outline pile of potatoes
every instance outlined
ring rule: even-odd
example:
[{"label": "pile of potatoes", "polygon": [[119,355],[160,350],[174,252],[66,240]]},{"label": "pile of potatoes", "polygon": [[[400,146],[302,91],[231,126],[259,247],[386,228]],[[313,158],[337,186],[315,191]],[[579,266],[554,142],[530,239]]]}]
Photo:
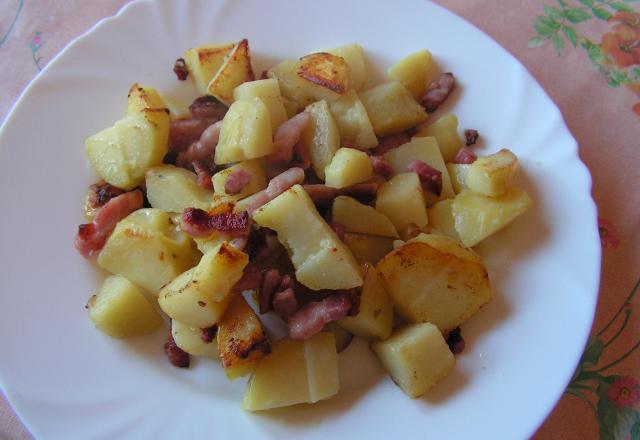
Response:
[{"label": "pile of potatoes", "polygon": [[[171,332],[178,347],[194,356],[219,357],[229,379],[250,375],[243,403],[246,410],[260,410],[327,399],[339,392],[336,335],[347,332],[370,341],[372,349],[397,384],[411,397],[421,396],[451,371],[456,361],[444,338],[491,300],[492,292],[487,271],[473,247],[511,222],[532,204],[527,194],[513,185],[519,170],[518,158],[507,148],[466,165],[451,162],[462,145],[456,115],[447,114],[433,122],[419,102],[433,74],[432,56],[426,49],[407,56],[389,69],[387,81],[374,85],[368,84],[368,71],[362,46],[354,44],[328,49],[283,62],[267,70],[265,79],[254,80],[248,41],[193,47],[183,55],[195,88],[229,106],[213,161],[224,168],[213,176],[213,191],[199,186],[194,172],[161,163],[168,150],[170,120],[183,116],[169,111],[162,97],[153,88],[134,85],[129,93],[126,115],[113,126],[86,139],[86,153],[97,174],[107,182],[126,191],[144,185],[151,208],[139,209],[120,221],[97,257],[97,264],[112,274],[88,303],[89,315],[97,328],[116,338],[152,332],[164,322],[161,312],[171,318]],[[180,214],[188,207],[214,212],[242,212],[275,173],[265,159],[272,151],[274,133],[280,125],[300,111],[308,112],[312,121],[299,140],[308,150],[313,171],[328,187],[341,188],[372,181],[380,184],[375,200],[368,205],[348,196],[337,196],[323,217],[302,185],[295,185],[253,213],[255,225],[273,230],[291,258],[297,282],[312,290],[360,288],[359,313],[338,320],[337,325],[305,340],[270,341],[260,319],[245,296],[232,290],[250,259],[246,253],[232,246],[222,233],[194,239],[180,229]],[[367,152],[378,145],[380,137],[415,129],[410,141],[383,154],[394,173],[388,180],[374,173]],[[417,174],[406,170],[411,161],[419,159],[442,173],[442,193],[437,195],[424,190]],[[225,194],[225,178],[238,167],[251,174],[251,182],[238,194]],[[201,338],[201,329],[217,326],[217,337],[210,343]],[[345,231],[342,240],[329,224],[340,224]]]}]

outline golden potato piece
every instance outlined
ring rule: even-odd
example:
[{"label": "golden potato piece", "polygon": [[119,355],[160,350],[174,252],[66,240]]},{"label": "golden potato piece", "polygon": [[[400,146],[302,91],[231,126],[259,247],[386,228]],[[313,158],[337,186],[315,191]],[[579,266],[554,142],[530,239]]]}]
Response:
[{"label": "golden potato piece", "polygon": [[401,82],[412,94],[417,101],[421,100],[427,88],[427,77],[432,65],[432,55],[428,50],[424,49],[407,56],[398,62],[387,71],[389,78]]},{"label": "golden potato piece", "polygon": [[317,176],[324,180],[325,178],[325,167],[330,164],[332,158],[340,146],[340,135],[337,125],[326,101],[322,100],[314,103],[306,107],[305,111],[310,115],[310,123],[308,128],[303,132],[300,140],[306,147],[309,153],[311,164]]},{"label": "golden potato piece", "polygon": [[254,73],[251,64],[251,59],[248,40],[243,39],[233,47],[233,48],[227,55],[224,62],[211,80],[207,86],[207,92],[228,106],[233,102],[233,92],[236,87],[243,83],[254,79]]},{"label": "golden potato piece", "polygon": [[519,164],[518,159],[514,153],[507,149],[503,149],[498,152],[488,156],[480,157],[470,165],[466,178],[466,184],[469,189],[476,192],[487,196],[494,197],[504,194],[510,188],[518,173],[519,169]]},{"label": "golden potato piece", "polygon": [[346,45],[324,50],[323,51],[343,58],[349,66],[349,88],[356,90],[360,90],[366,82],[367,77],[366,62],[363,48],[356,43]]},{"label": "golden potato piece", "polygon": [[345,196],[339,196],[334,200],[331,211],[331,221],[341,224],[344,228],[346,232],[353,232],[363,234],[392,237],[397,238],[398,234],[392,222],[383,214],[372,207],[361,203],[351,197]]},{"label": "golden potato piece", "polygon": [[376,135],[383,136],[390,134],[397,133],[417,125],[427,120],[428,116],[423,107],[419,105],[408,90],[399,81],[392,81],[383,83],[361,93],[360,98],[367,111]]},{"label": "golden potato piece", "polygon": [[209,342],[205,342],[202,337],[202,329],[189,326],[176,320],[171,320],[171,331],[175,344],[180,348],[191,355],[217,358],[218,356],[217,344],[213,341]]},{"label": "golden potato piece", "polygon": [[144,109],[162,108],[166,108],[167,106],[162,98],[154,88],[142,86],[136,82],[129,90],[127,101],[127,113],[131,113],[140,111]]},{"label": "golden potato piece", "polygon": [[302,78],[313,83],[326,88],[341,95],[348,90],[349,68],[345,60],[341,57],[325,52],[320,52],[304,56],[300,60],[300,64],[297,71],[297,75]]},{"label": "golden potato piece", "polygon": [[207,86],[224,62],[226,56],[234,47],[234,43],[226,43],[222,44],[207,44],[194,47],[187,50],[183,55],[187,68],[199,94],[204,95],[208,93]]},{"label": "golden potato piece", "polygon": [[343,145],[361,149],[369,149],[378,146],[378,140],[374,132],[372,124],[365,108],[357,94],[354,90],[350,90],[339,98],[330,102],[329,104],[331,112],[339,129],[340,139]]},{"label": "golden potato piece", "polygon": [[393,243],[394,239],[389,237],[377,236],[353,233],[345,233],[343,241],[351,251],[359,264],[368,263],[376,264],[393,249]]},{"label": "golden potato piece", "polygon": [[330,163],[325,169],[325,182],[327,186],[334,188],[344,188],[359,183],[366,182],[372,178],[373,171],[370,159],[367,154],[360,150],[349,148],[340,148],[335,153]]},{"label": "golden potato piece", "polygon": [[436,139],[445,162],[452,162],[457,153],[462,146],[462,140],[458,134],[458,118],[453,114],[447,114],[425,127],[416,134],[415,137],[425,137],[432,136]]},{"label": "golden potato piece", "polygon": [[423,190],[417,174],[412,172],[395,175],[391,180],[382,184],[378,190],[375,208],[389,218],[398,231],[412,224],[422,228],[428,224],[428,220]]},{"label": "golden potato piece", "polygon": [[147,198],[152,207],[164,210],[164,211],[182,213],[185,208],[191,207],[207,210],[211,203],[213,198],[213,192],[198,185],[197,176],[192,172],[182,168],[171,165],[162,165],[148,169],[145,179],[147,194]]}]

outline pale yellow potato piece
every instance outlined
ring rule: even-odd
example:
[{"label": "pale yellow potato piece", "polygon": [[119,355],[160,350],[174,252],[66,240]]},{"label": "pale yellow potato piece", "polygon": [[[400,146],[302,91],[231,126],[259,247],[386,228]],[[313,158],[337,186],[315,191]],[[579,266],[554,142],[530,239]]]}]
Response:
[{"label": "pale yellow potato piece", "polygon": [[157,109],[168,108],[163,99],[155,89],[151,87],[143,86],[137,83],[132,85],[129,91],[127,99],[127,107],[126,112],[127,114],[131,113],[138,112],[144,109]]},{"label": "pale yellow potato piece", "polygon": [[243,83],[234,89],[233,94],[234,101],[241,99],[256,97],[260,98],[267,107],[271,117],[271,125],[274,132],[283,123],[288,119],[288,117],[281,97],[279,85],[277,79],[263,79]]},{"label": "pale yellow potato piece", "polygon": [[393,249],[393,239],[394,238],[351,233],[345,233],[344,242],[351,251],[355,258],[360,264],[369,263],[376,264]]},{"label": "pale yellow potato piece", "polygon": [[329,106],[339,129],[342,145],[362,149],[368,149],[373,148],[378,145],[378,140],[374,132],[372,124],[365,108],[357,94],[354,90],[350,90],[344,95],[337,99],[330,102]]},{"label": "pale yellow potato piece", "polygon": [[349,67],[344,58],[325,52],[318,52],[301,57],[297,72],[297,75],[305,80],[343,96],[349,86]]},{"label": "pale yellow potato piece", "polygon": [[494,197],[502,195],[510,188],[518,173],[519,169],[519,163],[515,154],[507,149],[503,149],[498,152],[488,156],[480,157],[470,165],[466,178],[466,184],[469,189],[475,192],[488,196]]},{"label": "pale yellow potato piece", "polygon": [[300,142],[304,144],[309,153],[312,167],[317,176],[323,180],[325,179],[325,168],[331,161],[335,153],[340,148],[340,133],[337,125],[326,101],[322,100],[309,105],[305,110],[310,116],[310,122],[308,127],[302,134]]},{"label": "pale yellow potato piece", "polygon": [[408,240],[407,243],[418,242],[427,244],[439,251],[453,255],[461,259],[481,264],[483,263],[480,257],[473,249],[464,247],[460,242],[456,240],[438,233],[421,233],[416,236]]},{"label": "pale yellow potato piece", "polygon": [[366,61],[363,48],[358,43],[353,43],[345,45],[321,51],[323,51],[342,57],[348,65],[349,69],[349,87],[357,91],[361,89],[365,85],[367,77]]},{"label": "pale yellow potato piece", "polygon": [[411,92],[412,96],[419,102],[426,92],[427,84],[427,76],[432,66],[432,55],[428,50],[424,49],[407,56],[388,69],[387,73],[390,79],[398,81]]},{"label": "pale yellow potato piece", "polygon": [[462,141],[458,133],[458,118],[453,114],[447,114],[425,127],[416,134],[415,137],[425,137],[430,136],[435,137],[445,162],[452,162],[462,145]]},{"label": "pale yellow potato piece", "polygon": [[513,188],[498,197],[489,197],[466,189],[456,196],[451,207],[455,223],[455,228],[463,245],[469,247],[473,246],[504,227],[527,210],[532,204],[531,198],[523,191],[517,188]]},{"label": "pale yellow potato piece", "polygon": [[324,326],[322,332],[331,332],[334,336],[336,343],[336,350],[339,354],[341,352],[349,346],[353,339],[353,334],[339,325],[336,321],[332,321]]},{"label": "pale yellow potato piece", "polygon": [[193,239],[199,251],[204,254],[223,243],[223,242],[228,241],[228,237],[215,233],[214,233],[209,236],[205,237],[196,237]]},{"label": "pale yellow potato piece", "polygon": [[451,181],[454,191],[456,194],[460,193],[463,189],[467,188],[466,179],[471,164],[463,164],[447,163],[446,165]]},{"label": "pale yellow potato piece", "polygon": [[383,136],[400,132],[426,121],[428,116],[423,107],[419,105],[408,90],[399,81],[391,81],[379,85],[360,93],[360,98],[368,114],[376,136]]},{"label": "pale yellow potato piece", "polygon": [[287,115],[288,118],[292,118],[294,116],[298,113],[298,105],[296,102],[286,98],[282,95],[280,99],[286,111]]},{"label": "pale yellow potato piece", "polygon": [[108,183],[119,188],[126,189],[134,189],[137,183],[131,178],[129,169],[122,150],[119,143],[115,127],[112,126],[97,133],[86,139],[85,146],[87,157],[89,161],[99,177]]},{"label": "pale yellow potato piece", "polygon": [[423,190],[417,174],[412,172],[395,175],[392,179],[380,186],[377,193],[376,205],[376,210],[382,213],[388,217],[398,231],[412,224],[422,228],[428,224],[428,219]]},{"label": "pale yellow potato piece", "polygon": [[270,155],[273,149],[271,118],[268,108],[259,97],[236,100],[228,110],[223,120],[218,144],[215,151],[215,164],[226,164]]},{"label": "pale yellow potato piece", "polygon": [[277,232],[278,239],[288,250],[295,268],[297,281],[313,290],[330,289],[347,289],[360,286],[363,282],[359,266],[350,251],[318,213],[313,202],[301,185],[295,185],[254,212],[253,219],[260,226],[269,228]]},{"label": "pale yellow potato piece", "polygon": [[463,323],[492,298],[492,292],[486,270],[475,253],[462,247],[454,240],[439,234],[434,234],[432,240],[428,244],[424,238],[413,239],[393,251],[378,263],[377,269],[384,281],[390,296],[399,314],[412,323],[431,322],[443,332],[453,329]]},{"label": "pale yellow potato piece", "polygon": [[185,208],[191,207],[205,210],[210,206],[213,196],[212,192],[198,185],[197,177],[194,173],[182,168],[171,165],[162,165],[147,170],[145,181],[147,193],[147,198],[152,207],[164,210],[165,211],[182,213]]},{"label": "pale yellow potato piece", "polygon": [[98,256],[97,261],[98,265],[109,272],[122,275],[138,286],[153,294],[157,294],[161,287],[195,264],[197,253],[190,237],[181,231],[166,212],[158,209],[149,208],[137,210],[119,222]]},{"label": "pale yellow potato piece", "polygon": [[270,409],[304,403],[314,403],[318,401],[327,399],[337,394],[339,388],[338,363],[334,334],[326,332],[321,332],[306,340],[298,340],[284,339],[274,343],[271,353],[259,362],[248,382],[244,395],[242,405],[245,410],[254,411]]},{"label": "pale yellow potato piece", "polygon": [[430,192],[425,192],[425,197],[427,205],[431,205],[437,201],[455,197],[449,174],[441,154],[437,141],[432,137],[414,137],[411,141],[386,153],[384,157],[391,165],[395,173],[405,173],[410,163],[414,160],[420,160],[424,162],[442,173],[442,191],[439,197]]},{"label": "pale yellow potato piece", "polygon": [[87,304],[90,319],[99,330],[115,338],[121,338],[150,333],[163,323],[163,319],[145,297],[138,287],[121,275],[111,275],[106,278],[99,292],[91,297]]},{"label": "pale yellow potato piece", "polygon": [[[279,83],[281,94],[285,99],[284,104],[290,117],[292,116],[290,112],[296,113],[319,99],[310,93],[310,88],[315,86],[297,75],[297,72],[300,62],[296,60],[286,60],[268,70],[268,77],[277,79]],[[339,95],[335,94],[331,99],[336,99]]]},{"label": "pale yellow potato piece", "polygon": [[187,68],[199,94],[204,95],[208,94],[207,86],[224,62],[225,58],[234,47],[235,43],[226,43],[222,44],[209,44],[197,46],[187,50],[183,55]]},{"label": "pale yellow potato piece", "polygon": [[233,92],[236,87],[245,82],[254,80],[254,73],[251,64],[251,59],[248,40],[244,39],[235,45],[225,57],[224,61],[207,86],[207,93],[213,96],[228,106],[233,102]]},{"label": "pale yellow potato piece", "polygon": [[270,344],[258,317],[240,293],[235,293],[218,324],[218,329],[216,339],[221,363],[228,378],[233,379],[250,373],[255,367],[258,361],[270,352]]},{"label": "pale yellow potato piece", "polygon": [[393,224],[386,216],[372,207],[361,203],[351,197],[345,196],[339,196],[334,200],[331,211],[331,220],[344,226],[345,232],[353,232],[363,234],[392,237],[398,237],[398,233]]},{"label": "pale yellow potato piece", "polygon": [[386,291],[385,287],[374,266],[368,263],[363,265],[364,282],[360,296],[360,300],[358,312],[355,316],[348,316],[338,320],[338,324],[355,335],[368,339],[377,339],[382,340],[386,339],[391,335],[393,323],[393,305]]},{"label": "pale yellow potato piece", "polygon": [[360,150],[349,148],[339,148],[336,152],[332,159],[330,164],[325,168],[325,184],[330,187],[337,188],[344,188],[359,183],[366,182],[372,178],[373,172],[371,162],[367,154]]},{"label": "pale yellow potato piece", "polygon": [[214,358],[218,358],[218,351],[215,339],[208,343],[203,341],[201,335],[201,329],[192,327],[189,326],[176,320],[171,320],[171,331],[175,344],[190,355]]},{"label": "pale yellow potato piece", "polygon": [[[212,179],[215,193],[230,197],[235,200],[239,200],[256,193],[266,188],[268,182],[262,166],[258,160],[249,160],[238,163],[215,174]],[[245,188],[240,193],[234,194],[227,194],[225,191],[225,184],[230,174],[239,170],[243,170],[251,175],[251,179]]]},{"label": "pale yellow potato piece", "polygon": [[426,210],[431,227],[443,234],[460,242],[460,238],[455,228],[455,220],[452,211],[453,199],[449,199],[438,202]]},{"label": "pale yellow potato piece", "polygon": [[441,380],[448,375],[455,365],[455,359],[446,342],[437,327],[429,323],[410,325],[398,330],[387,340],[373,344],[372,348],[376,355],[395,382],[409,397],[416,398],[422,396]]}]

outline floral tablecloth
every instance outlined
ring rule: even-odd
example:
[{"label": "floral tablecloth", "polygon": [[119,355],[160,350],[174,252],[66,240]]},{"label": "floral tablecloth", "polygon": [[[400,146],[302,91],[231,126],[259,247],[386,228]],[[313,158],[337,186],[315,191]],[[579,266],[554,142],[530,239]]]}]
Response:
[{"label": "floral tablecloth", "polygon": [[[434,0],[488,33],[525,65],[560,108],[570,129],[580,146],[580,155],[593,175],[593,195],[599,207],[599,223],[603,252],[602,273],[599,303],[591,337],[579,367],[564,395],[536,435],[535,439],[640,439],[640,292],[640,179],[638,170],[640,159],[640,0]],[[101,18],[115,14],[127,0],[107,0],[88,3],[81,0],[3,0],[0,4],[0,122],[4,119],[21,92],[40,70],[72,39],[90,28]],[[0,439],[26,439],[31,438],[0,392]],[[519,396],[514,389],[514,403],[526,410],[527,396]]]}]

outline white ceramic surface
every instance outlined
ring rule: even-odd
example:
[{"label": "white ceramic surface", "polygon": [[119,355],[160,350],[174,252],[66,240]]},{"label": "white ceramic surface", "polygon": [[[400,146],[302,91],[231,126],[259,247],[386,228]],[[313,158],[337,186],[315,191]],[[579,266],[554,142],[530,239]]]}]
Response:
[{"label": "white ceramic surface", "polygon": [[[438,6],[418,0],[386,1],[181,1],[137,1],[75,41],[29,86],[0,131],[0,199],[5,209],[0,230],[0,335],[0,383],[25,424],[39,438],[294,438],[514,438],[530,436],[552,408],[570,378],[588,335],[595,308],[599,275],[600,251],[589,173],[578,158],[577,147],[555,106],[522,66],[486,35]],[[135,81],[154,86],[171,98],[186,101],[194,96],[189,85],[176,80],[170,67],[185,48],[201,43],[242,39],[250,40],[257,72],[286,57],[296,57],[315,49],[356,41],[365,47],[373,78],[379,77],[392,62],[417,49],[428,47],[444,70],[455,72],[460,86],[440,113],[453,110],[464,128],[478,128],[485,143],[482,154],[507,146],[520,156],[524,173],[521,183],[535,199],[535,207],[516,223],[481,246],[497,297],[462,328],[467,345],[453,373],[423,399],[409,400],[385,375],[363,343],[356,342],[340,356],[341,392],[333,401],[252,415],[239,409],[244,380],[229,383],[214,362],[198,362],[188,371],[171,368],[161,351],[166,331],[124,342],[113,340],[94,330],[82,307],[102,276],[72,248],[86,188],[95,178],[84,156],[83,140],[123,115],[127,88]]]}]

